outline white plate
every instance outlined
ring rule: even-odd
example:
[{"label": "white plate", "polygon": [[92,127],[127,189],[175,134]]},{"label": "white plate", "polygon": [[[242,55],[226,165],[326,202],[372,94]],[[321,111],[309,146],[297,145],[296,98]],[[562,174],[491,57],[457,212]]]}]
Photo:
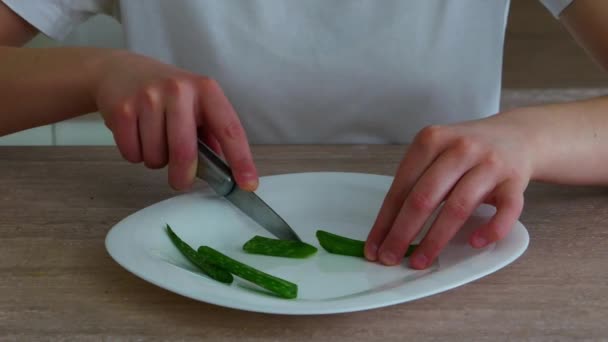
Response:
[{"label": "white plate", "polygon": [[[319,228],[350,237],[364,240],[393,178],[385,176],[350,173],[305,173],[263,177],[258,194],[292,226],[303,240],[320,248],[315,256],[301,260],[245,254],[241,249],[243,244],[254,235],[272,236],[227,202],[216,196],[209,190],[187,194],[166,200],[135,213],[118,223],[107,235],[106,248],[115,261],[134,274],[158,286],[190,298],[222,306],[251,311],[282,314],[325,314],[358,311],[406,302],[451,289],[489,274],[509,264],[522,254],[527,247],[529,238],[526,230],[519,221],[505,239],[482,250],[472,249],[467,243],[467,234],[493,214],[493,207],[482,206],[440,255],[438,262],[428,270],[418,271],[407,268],[405,260],[402,266],[386,267],[357,258],[329,254],[320,247],[314,235]],[[165,223],[169,223],[179,236],[195,248],[204,244],[273,275],[292,281],[299,285],[298,299],[286,300],[274,297],[237,278],[231,286],[218,283],[201,274],[175,249],[164,230]]]}]

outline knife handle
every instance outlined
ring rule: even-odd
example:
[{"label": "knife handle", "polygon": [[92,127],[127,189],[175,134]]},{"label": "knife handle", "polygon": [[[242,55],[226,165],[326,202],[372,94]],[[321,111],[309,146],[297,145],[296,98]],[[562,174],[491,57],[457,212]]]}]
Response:
[{"label": "knife handle", "polygon": [[210,148],[199,139],[198,142],[198,157],[197,176],[205,181],[221,196],[226,196],[234,189],[235,184],[230,167]]}]

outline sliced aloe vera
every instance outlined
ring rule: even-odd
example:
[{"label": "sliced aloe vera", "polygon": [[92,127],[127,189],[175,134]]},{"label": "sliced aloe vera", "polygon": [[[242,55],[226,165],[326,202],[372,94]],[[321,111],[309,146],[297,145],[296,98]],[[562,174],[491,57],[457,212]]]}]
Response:
[{"label": "sliced aloe vera", "polygon": [[201,257],[198,254],[195,250],[181,239],[171,228],[167,223],[166,228],[167,234],[175,246],[189,261],[200,269],[203,273],[211,278],[226,284],[231,284],[233,281],[233,277],[231,273],[225,270],[207,262]]},{"label": "sliced aloe vera", "polygon": [[261,236],[255,236],[243,245],[243,250],[248,253],[279,257],[294,258],[306,258],[317,253],[317,248],[306,243],[298,241],[273,239]]},{"label": "sliced aloe vera", "polygon": [[[316,233],[316,237],[323,248],[329,253],[349,256],[364,257],[364,251],[365,241],[357,240],[341,236],[322,230],[318,230]],[[408,247],[405,257],[409,257],[418,245],[413,244]]]},{"label": "sliced aloe vera", "polygon": [[208,246],[200,246],[197,251],[200,256],[207,262],[226,270],[235,275],[251,282],[283,298],[292,299],[297,297],[298,289],[297,285],[286,280],[273,276],[242,263],[223,254]]}]

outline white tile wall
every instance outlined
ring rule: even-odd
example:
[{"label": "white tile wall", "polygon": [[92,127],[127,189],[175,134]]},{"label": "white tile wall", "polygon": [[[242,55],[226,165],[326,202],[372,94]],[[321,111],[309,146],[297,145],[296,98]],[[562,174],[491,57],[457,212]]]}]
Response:
[{"label": "white tile wall", "polygon": [[[94,113],[82,117],[47,126],[36,128],[6,136],[0,138],[0,145],[8,146],[25,145],[113,145],[114,143],[111,132],[106,127],[98,114]],[[82,25],[62,42],[56,42],[42,35],[38,36],[29,43],[27,47],[55,47],[65,45],[96,46],[100,47],[119,48],[124,46],[120,26],[115,19],[105,16],[97,16]]]},{"label": "white tile wall", "polygon": [[103,121],[97,113],[93,113],[83,117],[56,124],[54,126],[54,144],[63,146],[72,145],[83,145],[100,146],[115,145],[111,131],[107,129]]},{"label": "white tile wall", "polygon": [[52,126],[44,126],[16,133],[0,138],[0,146],[20,146],[51,145],[54,143],[53,128]]}]

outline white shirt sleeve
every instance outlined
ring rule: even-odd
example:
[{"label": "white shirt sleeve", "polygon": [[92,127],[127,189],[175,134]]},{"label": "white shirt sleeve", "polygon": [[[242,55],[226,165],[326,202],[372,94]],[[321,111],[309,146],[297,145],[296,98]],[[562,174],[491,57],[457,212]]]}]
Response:
[{"label": "white shirt sleeve", "polygon": [[555,18],[559,18],[559,17],[563,10],[569,6],[574,0],[540,0],[543,4],[551,13]]},{"label": "white shirt sleeve", "polygon": [[115,0],[0,0],[3,2],[16,13],[35,27],[41,32],[50,37],[57,40],[61,40],[67,36],[74,28],[94,15],[101,13],[111,14]]}]

